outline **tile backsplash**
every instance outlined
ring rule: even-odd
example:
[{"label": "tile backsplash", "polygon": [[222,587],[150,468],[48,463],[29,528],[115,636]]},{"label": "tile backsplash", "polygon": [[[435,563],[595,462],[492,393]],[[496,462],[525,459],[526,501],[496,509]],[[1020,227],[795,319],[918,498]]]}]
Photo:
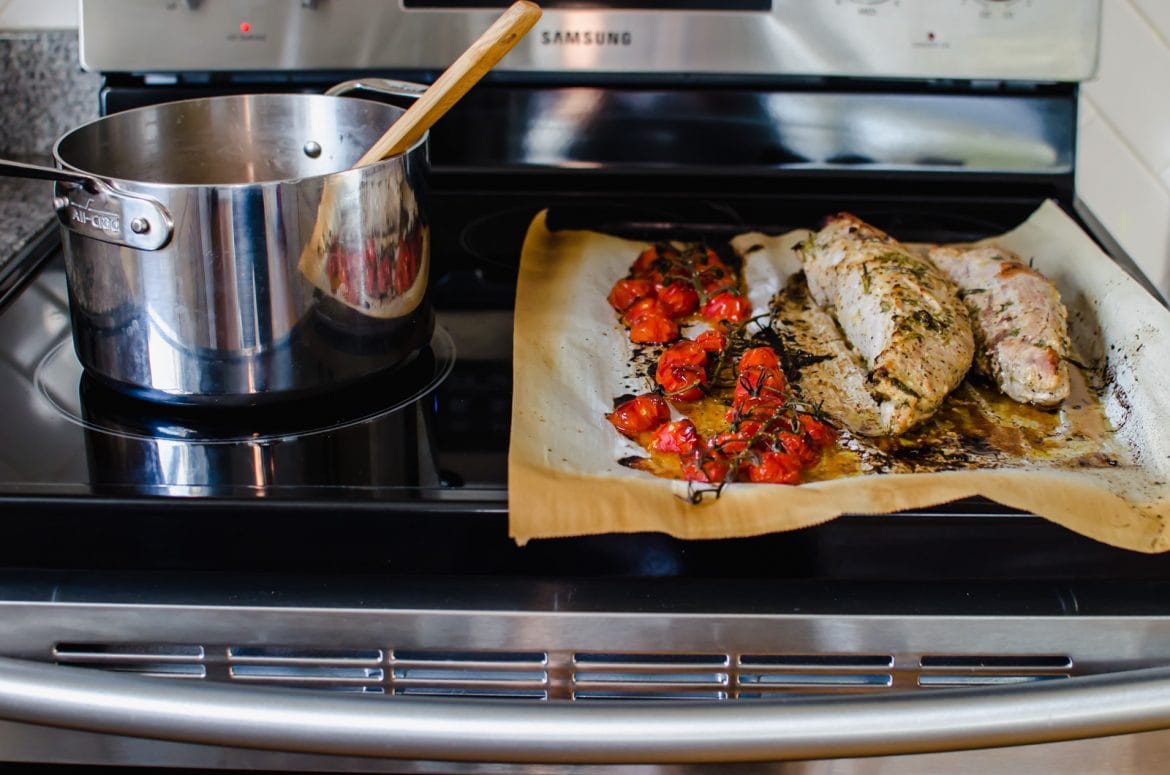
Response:
[{"label": "tile backsplash", "polygon": [[1083,200],[1165,296],[1170,299],[1170,85],[1170,4],[1165,0],[1103,0],[1103,18],[1101,58],[1096,78],[1082,86],[1076,186]]}]

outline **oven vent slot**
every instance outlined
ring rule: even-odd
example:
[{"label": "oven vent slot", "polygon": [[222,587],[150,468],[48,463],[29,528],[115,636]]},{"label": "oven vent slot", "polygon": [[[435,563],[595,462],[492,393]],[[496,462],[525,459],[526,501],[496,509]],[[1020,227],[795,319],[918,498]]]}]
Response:
[{"label": "oven vent slot", "polygon": [[229,680],[283,686],[345,691],[379,693],[384,691],[383,651],[376,649],[353,650],[276,647],[239,646],[227,648]]},{"label": "oven vent slot", "polygon": [[206,677],[206,668],[203,663],[205,655],[204,647],[197,645],[163,644],[58,643],[53,647],[52,655],[57,664],[139,674],[152,677],[185,678],[201,679]]},{"label": "oven vent slot", "polygon": [[870,655],[798,654],[776,655],[748,654],[739,657],[737,676],[737,696],[746,699],[766,697],[781,693],[813,694],[863,692],[890,688],[893,684],[892,672],[895,659],[889,655]]},{"label": "oven vent slot", "polygon": [[398,650],[392,652],[389,660],[390,682],[394,694],[412,696],[461,697],[483,697],[521,699],[547,699],[549,686],[548,657],[544,652],[503,652]]},{"label": "oven vent slot", "polygon": [[730,658],[722,654],[576,653],[573,660],[572,698],[578,700],[636,700],[669,699],[723,700],[730,696]]},{"label": "oven vent slot", "polygon": [[1068,678],[1074,661],[1066,655],[930,655],[921,657],[918,685],[925,688],[988,686],[1044,681]]}]

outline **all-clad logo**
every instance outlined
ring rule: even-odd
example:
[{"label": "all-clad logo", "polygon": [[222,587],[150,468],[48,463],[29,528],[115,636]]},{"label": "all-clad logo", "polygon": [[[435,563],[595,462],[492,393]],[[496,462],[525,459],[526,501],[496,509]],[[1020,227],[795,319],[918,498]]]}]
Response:
[{"label": "all-clad logo", "polygon": [[70,211],[71,221],[110,233],[121,233],[120,218],[118,214],[96,209],[93,205],[94,200],[91,198],[83,205],[71,201]]},{"label": "all-clad logo", "polygon": [[557,30],[541,32],[541,43],[546,46],[567,45],[594,46],[630,46],[632,42],[632,33],[628,31]]}]

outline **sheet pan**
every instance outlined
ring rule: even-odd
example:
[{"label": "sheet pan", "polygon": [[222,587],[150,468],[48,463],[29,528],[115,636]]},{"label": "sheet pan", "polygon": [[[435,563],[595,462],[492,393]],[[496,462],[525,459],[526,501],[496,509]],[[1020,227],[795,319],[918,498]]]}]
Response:
[{"label": "sheet pan", "polygon": [[[1069,311],[1071,339],[1079,359],[1104,381],[1103,408],[1122,454],[1116,465],[1100,467],[1036,465],[932,472],[867,474],[794,486],[735,483],[695,505],[688,485],[625,467],[617,461],[643,451],[618,434],[605,419],[616,396],[648,390],[646,380],[628,367],[632,346],[606,299],[608,291],[646,244],[589,231],[549,231],[543,212],[531,224],[521,256],[514,335],[514,390],[509,468],[510,534],[519,543],[538,538],[655,531],[686,539],[733,538],[804,528],[847,514],[887,515],[980,495],[1012,508],[1030,511],[1098,541],[1144,553],[1170,550],[1170,389],[1170,313],[1106,255],[1055,202],[1045,202],[1019,227],[986,240],[1014,250],[1055,282]],[[744,270],[754,308],[761,311],[800,265],[790,248],[808,233],[801,231],[777,235],[745,234],[733,238],[732,245],[757,247],[746,254]]]}]

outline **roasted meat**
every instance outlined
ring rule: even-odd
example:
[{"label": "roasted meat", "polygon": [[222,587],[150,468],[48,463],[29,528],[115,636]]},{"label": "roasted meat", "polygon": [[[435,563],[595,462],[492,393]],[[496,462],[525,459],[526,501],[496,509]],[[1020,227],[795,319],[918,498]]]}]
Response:
[{"label": "roasted meat", "polygon": [[795,361],[786,364],[794,381],[793,387],[805,403],[815,406],[820,413],[858,436],[884,436],[880,408],[869,391],[867,370],[856,352],[845,340],[837,324],[829,314],[813,302],[803,276],[798,274],[774,297],[772,305],[772,325],[784,343],[786,351]]},{"label": "roasted meat", "polygon": [[1006,395],[1017,401],[1044,406],[1056,406],[1069,395],[1070,385],[1067,361],[1069,346],[1066,311],[1053,283],[1008,251],[992,246],[975,248],[935,247],[930,252],[930,259],[956,283],[970,313],[977,346],[975,361],[976,369],[996,383]]},{"label": "roasted meat", "polygon": [[867,371],[866,387],[880,409],[879,435],[898,435],[934,415],[946,396],[961,382],[972,363],[974,342],[967,310],[949,279],[924,257],[916,255],[890,236],[850,214],[839,214],[797,248],[813,300],[833,315],[849,343],[857,351]]}]

